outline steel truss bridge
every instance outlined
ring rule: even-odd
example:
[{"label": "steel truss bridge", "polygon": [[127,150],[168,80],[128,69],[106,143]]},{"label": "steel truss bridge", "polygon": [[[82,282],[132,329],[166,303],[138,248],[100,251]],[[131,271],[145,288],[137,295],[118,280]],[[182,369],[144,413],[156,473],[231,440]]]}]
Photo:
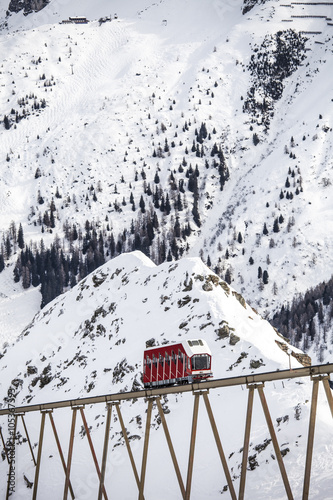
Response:
[{"label": "steel truss bridge", "polygon": [[[305,463],[302,500],[308,500],[310,484],[319,384],[323,385],[331,413],[333,418],[333,399],[329,381],[330,375],[333,371],[333,364],[328,364],[259,374],[194,383],[190,385],[166,387],[132,392],[114,394],[12,408],[0,409],[0,419],[10,415],[13,420],[14,430],[7,439],[3,430],[6,426],[0,427],[1,442],[8,464],[8,473],[7,488],[2,498],[15,498],[15,494],[11,495],[10,481],[14,467],[10,452],[11,447],[15,449],[15,441],[19,419],[20,418],[35,468],[34,482],[31,486],[33,500],[38,498],[39,474],[43,456],[42,452],[46,417],[49,419],[61,461],[64,473],[63,499],[75,498],[75,486],[71,482],[71,468],[77,415],[80,414],[98,477],[98,491],[97,500],[108,500],[105,482],[106,466],[108,454],[112,410],[116,411],[138,490],[138,500],[144,500],[144,492],[153,402],[156,403],[180,489],[180,499],[190,500],[196,439],[199,402],[201,397],[204,401],[228,487],[229,494],[232,500],[244,500],[253,406],[254,392],[258,392],[286,493],[286,499],[293,500],[293,496],[265,395],[264,388],[265,383],[308,377],[312,382],[312,394]],[[235,490],[209,398],[209,390],[232,386],[247,386],[248,396],[239,492]],[[186,480],[183,480],[161,403],[160,396],[187,392],[192,392],[194,399],[191,434],[189,448]],[[135,399],[144,399],[147,404],[147,413],[140,474],[136,466],[122,415],[120,403]],[[105,403],[107,408],[103,451],[100,463],[97,457],[84,411],[85,405],[92,405]],[[53,417],[53,411],[68,407],[72,409],[71,427],[66,461]],[[37,458],[34,453],[25,419],[25,413],[36,412],[41,414]]]}]

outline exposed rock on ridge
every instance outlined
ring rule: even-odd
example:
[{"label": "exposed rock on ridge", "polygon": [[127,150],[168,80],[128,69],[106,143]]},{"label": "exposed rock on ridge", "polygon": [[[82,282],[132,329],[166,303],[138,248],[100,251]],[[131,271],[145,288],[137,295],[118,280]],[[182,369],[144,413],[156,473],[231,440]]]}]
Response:
[{"label": "exposed rock on ridge", "polygon": [[10,12],[14,12],[17,13],[22,10],[24,9],[24,14],[26,15],[34,11],[36,12],[44,8],[49,2],[49,0],[11,0],[8,9]]},{"label": "exposed rock on ridge", "polygon": [[244,4],[243,8],[242,13],[245,14],[251,10],[256,4],[262,4],[266,2],[266,0],[244,0]]}]

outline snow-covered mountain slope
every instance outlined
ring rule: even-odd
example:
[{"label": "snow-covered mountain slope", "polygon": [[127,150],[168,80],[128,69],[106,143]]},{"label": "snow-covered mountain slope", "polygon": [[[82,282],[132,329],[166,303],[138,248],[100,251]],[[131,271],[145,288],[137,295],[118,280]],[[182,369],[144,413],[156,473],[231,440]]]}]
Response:
[{"label": "snow-covered mountain slope", "polygon": [[[7,1],[1,1],[0,8],[3,18],[0,40],[2,57],[0,105],[1,115],[7,117],[0,129],[0,226],[4,240],[3,253],[7,266],[0,276],[6,283],[12,275],[17,247],[12,239],[9,259],[6,245],[11,223],[22,224],[26,244],[43,241],[48,248],[56,233],[62,242],[64,226],[84,229],[87,220],[103,233],[105,245],[112,232],[116,242],[122,239],[119,253],[135,248],[134,236],[128,234],[132,223],[144,234],[145,220],[140,205],[142,196],[146,212],[155,213],[159,225],[148,251],[155,262],[159,261],[159,241],[165,241],[167,254],[175,237],[177,247],[172,256],[202,256],[223,278],[227,275],[235,287],[266,315],[305,290],[330,276],[332,267],[331,228],[331,155],[332,145],[331,102],[332,6],[287,5],[281,1],[259,3],[243,16],[243,2],[201,1],[119,2],[104,2],[52,0],[43,10],[26,16],[21,12],[6,17]],[[1,331],[4,340],[21,332],[21,325],[13,325],[10,314]],[[222,192],[219,155],[211,156],[215,143],[223,154],[228,173]],[[156,207],[155,188],[172,202],[170,214]],[[189,185],[188,170],[198,165],[197,198]],[[83,25],[59,24],[64,18],[82,15],[92,21]],[[267,73],[273,77],[263,85],[260,56],[267,54]],[[190,221],[192,234],[178,237],[174,226],[177,218],[182,229]],[[287,34],[290,29],[303,33],[298,44]],[[198,143],[196,134],[204,123],[208,135]],[[98,23],[99,19],[111,15],[113,21]],[[277,44],[284,56],[276,59]],[[64,249],[69,252],[69,242],[65,238]],[[52,211],[54,227],[48,222]]]},{"label": "snow-covered mountain slope", "polygon": [[[214,378],[222,378],[228,370],[237,375],[251,370],[251,364],[258,362],[261,371],[288,368],[288,356],[276,342],[286,344],[283,338],[275,333],[273,328],[245,303],[242,297],[208,269],[199,258],[183,259],[176,263],[166,263],[156,267],[152,261],[139,252],[124,254],[110,261],[71,290],[54,301],[40,312],[26,329],[16,343],[9,347],[1,361],[2,368],[1,383],[2,399],[7,393],[9,380],[20,380],[18,386],[17,405],[27,403],[82,396],[89,392],[96,394],[129,390],[140,385],[141,356],[145,341],[155,338],[158,343],[175,341],[184,336],[197,338],[202,335],[219,350],[214,362]],[[131,383],[127,380],[114,388],[111,383],[116,359],[121,364],[132,366]],[[40,390],[40,384],[35,377],[26,377],[27,366],[32,366],[37,377],[47,372],[48,384],[46,390]],[[249,351],[249,358],[237,364],[241,351]],[[271,364],[269,370],[263,358],[268,356]],[[234,339],[238,348],[231,347]],[[300,366],[294,358],[293,366]]]},{"label": "snow-covered mountain slope", "polygon": [[[289,357],[277,343],[287,345],[270,325],[248,306],[242,297],[214,274],[197,258],[186,258],[176,263],[165,263],[157,267],[139,251],[114,258],[85,279],[74,288],[45,307],[34,319],[15,343],[7,348],[0,362],[1,398],[4,403],[9,386],[16,395],[16,405],[51,401],[137,389],[141,387],[142,354],[146,341],[154,339],[156,344],[192,338],[204,338],[212,349],[214,378],[218,378],[289,368]],[[312,385],[307,379],[300,383],[290,380],[283,383],[266,384],[265,391],[293,491],[302,483]],[[277,465],[260,405],[256,399],[254,409],[250,451],[252,471],[248,473],[247,494],[249,498],[282,499],[285,495],[282,482],[278,477]],[[247,388],[236,387],[209,392],[236,490],[239,486],[241,452],[247,402]],[[198,438],[192,499],[219,498],[226,482],[221,471],[203,404],[200,408]],[[145,496],[152,499],[158,486],[160,499],[179,498],[177,482],[173,480],[172,465],[161,451],[167,452],[161,427],[154,412]],[[311,499],[328,499],[332,486],[332,445],[326,440],[330,423],[329,407],[320,393]],[[115,497],[123,500],[135,498],[136,484],[129,471],[127,452],[115,421],[112,426],[107,478],[107,486]],[[185,475],[193,402],[191,395],[170,396],[163,403],[181,469]],[[78,498],[95,498],[97,489],[93,467],[84,434],[76,435],[72,471],[72,485],[78,489]],[[51,434],[46,433],[39,493],[55,499],[63,484],[62,472]],[[135,401],[121,405],[136,461],[140,463],[145,422],[145,402]],[[102,451],[105,411],[102,404],[85,409],[98,456]],[[23,498],[27,491],[23,473],[31,482],[34,472],[28,448],[24,443],[16,447],[20,466],[17,484],[18,498]],[[70,412],[59,410],[54,415],[62,442],[67,442],[70,422]],[[39,416],[26,414],[33,444],[37,440]],[[7,466],[4,461],[0,465],[1,478],[6,478]],[[294,349],[292,368],[301,366],[295,358],[300,352]],[[1,479],[1,489],[5,488],[5,481]]]}]

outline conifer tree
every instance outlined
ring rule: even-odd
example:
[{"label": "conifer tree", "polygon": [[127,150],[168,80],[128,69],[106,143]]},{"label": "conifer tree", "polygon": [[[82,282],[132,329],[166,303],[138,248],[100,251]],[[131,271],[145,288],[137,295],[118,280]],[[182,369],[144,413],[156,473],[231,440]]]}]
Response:
[{"label": "conifer tree", "polygon": [[20,223],[18,232],[18,236],[17,240],[19,248],[22,250],[24,247],[24,240],[23,231],[21,223]]},{"label": "conifer tree", "polygon": [[277,233],[277,231],[278,233],[280,229],[279,226],[279,222],[277,217],[274,221],[273,230],[273,232]]},{"label": "conifer tree", "polygon": [[143,197],[143,195],[141,195],[139,205],[142,213],[145,213],[146,209],[145,211],[145,203]]},{"label": "conifer tree", "polygon": [[3,120],[4,126],[6,130],[9,130],[11,125],[10,126],[10,122],[7,115],[4,115],[4,119]]}]

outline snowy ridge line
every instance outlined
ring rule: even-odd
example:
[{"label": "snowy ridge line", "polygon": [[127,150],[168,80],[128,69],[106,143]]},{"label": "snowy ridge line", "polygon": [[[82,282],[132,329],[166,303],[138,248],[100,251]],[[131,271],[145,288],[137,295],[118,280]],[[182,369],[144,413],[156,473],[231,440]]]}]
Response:
[{"label": "snowy ridge line", "polygon": [[210,381],[192,383],[184,386],[173,386],[146,390],[126,392],[83,398],[54,402],[43,404],[29,405],[6,409],[0,409],[0,415],[16,414],[17,415],[28,412],[52,410],[52,409],[68,407],[76,407],[88,404],[107,403],[133,399],[158,397],[162,395],[189,392],[198,392],[216,388],[243,385],[253,385],[251,384],[306,377],[329,376],[333,371],[333,364],[327,364],[325,365],[317,365],[287,370],[260,373],[258,374],[218,379]]}]

